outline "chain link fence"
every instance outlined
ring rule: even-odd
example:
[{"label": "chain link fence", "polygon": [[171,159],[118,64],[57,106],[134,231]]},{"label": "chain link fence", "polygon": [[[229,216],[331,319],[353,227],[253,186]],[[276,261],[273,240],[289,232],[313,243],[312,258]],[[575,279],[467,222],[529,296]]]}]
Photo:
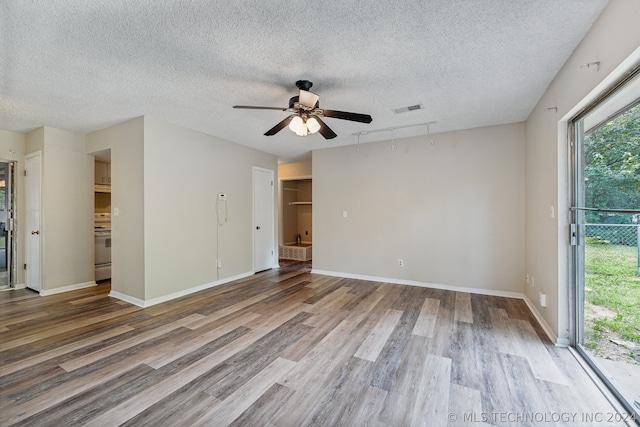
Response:
[{"label": "chain link fence", "polygon": [[640,232],[640,225],[632,224],[585,224],[585,231],[586,241],[589,243],[596,243],[631,246],[638,246],[638,240]]},{"label": "chain link fence", "polygon": [[595,244],[607,244],[629,246],[637,248],[637,261],[638,275],[640,278],[640,224],[585,224],[585,242]]}]

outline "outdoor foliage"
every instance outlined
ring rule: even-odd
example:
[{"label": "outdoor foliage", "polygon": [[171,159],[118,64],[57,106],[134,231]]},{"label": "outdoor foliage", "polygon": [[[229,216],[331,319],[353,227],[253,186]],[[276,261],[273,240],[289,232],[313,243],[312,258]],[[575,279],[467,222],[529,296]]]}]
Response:
[{"label": "outdoor foliage", "polygon": [[[585,153],[585,205],[589,207],[627,209],[640,209],[640,103],[617,117],[585,135],[584,145]],[[590,212],[586,213],[586,223],[609,223],[620,224],[631,223],[632,219],[631,215],[624,215]]]},{"label": "outdoor foliage", "polygon": [[596,319],[593,325],[589,325],[596,334],[605,334],[607,330],[618,332],[625,339],[635,342],[640,344],[640,277],[638,277],[637,255],[637,248],[620,245],[587,244],[585,262],[585,300],[592,304],[605,307],[614,312],[614,316]]}]

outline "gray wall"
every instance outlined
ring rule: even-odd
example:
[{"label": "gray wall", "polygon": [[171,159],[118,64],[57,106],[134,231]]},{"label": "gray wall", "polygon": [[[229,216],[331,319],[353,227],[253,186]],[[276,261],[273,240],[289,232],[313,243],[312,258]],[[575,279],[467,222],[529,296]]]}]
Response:
[{"label": "gray wall", "polygon": [[[526,272],[535,278],[535,287],[526,287],[526,294],[554,333],[559,337],[561,343],[567,343],[569,318],[569,210],[569,197],[567,139],[567,121],[620,76],[634,63],[640,62],[640,2],[632,0],[616,0],[610,2],[558,74],[526,121]],[[543,308],[538,303],[538,292],[547,293],[547,307]],[[599,71],[596,67],[585,68],[580,65],[600,61]],[[550,218],[549,207],[554,205],[556,212],[555,218]],[[558,111],[547,110],[554,106]]]},{"label": "gray wall", "polygon": [[[494,291],[523,292],[524,277],[524,125],[520,123],[433,135],[436,145],[431,145],[424,137],[395,140],[395,151],[389,142],[361,144],[358,155],[354,146],[313,151],[313,186],[314,270],[334,272]],[[398,267],[398,259],[404,260],[404,267]],[[348,218],[343,218],[343,211],[348,211]]]}]

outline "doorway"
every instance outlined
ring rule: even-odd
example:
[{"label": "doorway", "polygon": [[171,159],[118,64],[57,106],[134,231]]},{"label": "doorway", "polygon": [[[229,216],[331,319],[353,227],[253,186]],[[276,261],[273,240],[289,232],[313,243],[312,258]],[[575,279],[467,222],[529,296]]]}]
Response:
[{"label": "doorway", "polygon": [[640,69],[636,71],[572,121],[572,177],[573,181],[571,238],[573,249],[573,290],[572,295],[574,314],[572,344],[631,413],[635,412],[640,419],[640,360],[640,310],[638,306],[640,299]]},{"label": "doorway", "polygon": [[254,272],[258,272],[270,269],[274,266],[274,229],[275,225],[274,214],[274,171],[271,170],[253,167],[253,248],[254,254],[253,258]]},{"label": "doorway", "polygon": [[308,262],[312,261],[313,233],[312,208],[312,178],[289,178],[281,180],[281,203],[280,207],[282,232],[280,237],[279,258],[284,260],[303,261]]},{"label": "doorway", "polygon": [[26,215],[25,252],[26,264],[25,281],[26,287],[38,292],[43,289],[41,270],[42,263],[41,237],[41,174],[42,168],[40,151],[35,153],[29,154],[25,157],[25,207]]},{"label": "doorway", "polygon": [[16,259],[15,255],[16,251],[14,235],[16,197],[15,199],[14,173],[16,162],[0,161],[0,289],[9,289],[15,287]]}]

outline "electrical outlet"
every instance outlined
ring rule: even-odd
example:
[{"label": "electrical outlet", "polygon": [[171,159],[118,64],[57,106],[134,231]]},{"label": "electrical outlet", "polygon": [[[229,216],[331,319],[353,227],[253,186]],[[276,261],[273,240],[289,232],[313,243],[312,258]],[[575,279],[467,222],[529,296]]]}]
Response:
[{"label": "electrical outlet", "polygon": [[220,269],[222,268],[222,263],[220,259],[218,259],[217,262],[217,268]]},{"label": "electrical outlet", "polygon": [[539,303],[541,307],[546,307],[547,305],[547,298],[546,294],[542,293],[539,293]]},{"label": "electrical outlet", "polygon": [[399,267],[403,267],[404,265],[404,261],[402,259],[398,259],[398,265]]}]

